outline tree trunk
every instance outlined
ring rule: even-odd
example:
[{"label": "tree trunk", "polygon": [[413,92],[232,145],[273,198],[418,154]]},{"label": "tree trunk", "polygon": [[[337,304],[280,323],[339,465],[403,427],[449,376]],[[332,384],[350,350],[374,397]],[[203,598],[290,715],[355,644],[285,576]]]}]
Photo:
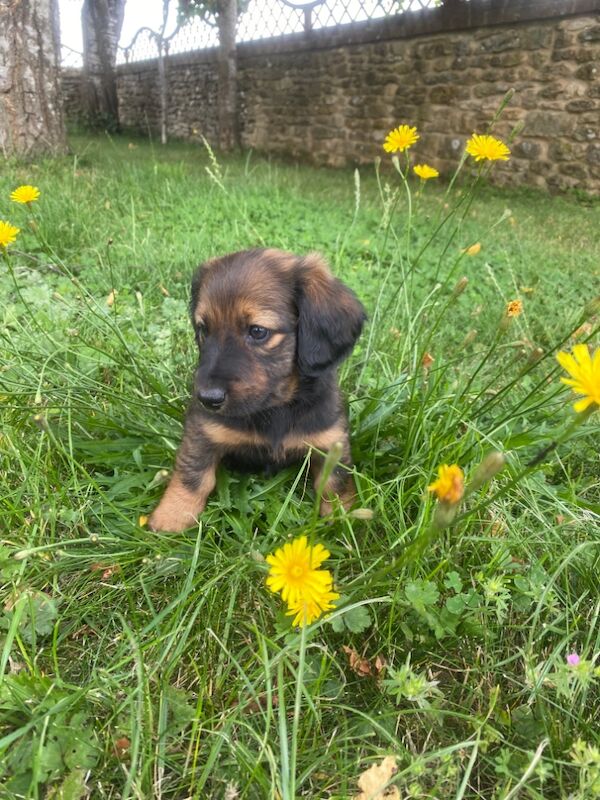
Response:
[{"label": "tree trunk", "polygon": [[0,149],[4,155],[32,155],[44,152],[61,153],[66,151],[66,146],[60,77],[60,39],[57,0],[0,0]]},{"label": "tree trunk", "polygon": [[219,4],[218,22],[219,32],[218,83],[218,100],[219,148],[227,152],[237,146],[238,142],[237,116],[236,49],[237,0],[222,0]]},{"label": "tree trunk", "polygon": [[125,0],[84,0],[81,14],[83,38],[83,57],[84,61],[83,76],[84,105],[90,125],[114,130],[118,128],[118,102],[115,69],[118,44],[124,19]]}]

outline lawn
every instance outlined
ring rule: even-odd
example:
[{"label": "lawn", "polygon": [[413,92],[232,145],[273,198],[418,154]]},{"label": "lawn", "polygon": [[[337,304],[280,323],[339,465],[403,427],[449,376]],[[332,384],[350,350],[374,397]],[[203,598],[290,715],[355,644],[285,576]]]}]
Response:
[{"label": "lawn", "polygon": [[[159,145],[142,139],[71,137],[71,156],[53,161],[6,165],[0,177],[0,216],[22,229],[0,263],[0,570],[3,608],[0,627],[0,794],[1,798],[257,798],[379,798],[373,767],[380,768],[389,798],[600,798],[600,509],[599,412],[577,415],[555,353],[583,343],[598,347],[600,267],[600,205],[588,199],[492,188],[463,170],[452,189],[410,179],[411,200],[393,168],[329,171],[247,155],[217,159],[199,143]],[[215,255],[264,244],[302,253],[318,249],[365,303],[370,323],[340,375],[349,406],[360,509],[319,519],[305,463],[271,477],[223,472],[198,526],[180,535],[151,533],[143,522],[160,497],[178,445],[197,352],[188,316],[189,281],[195,265]],[[326,546],[340,601],[331,616],[299,631],[265,584],[267,555],[301,534]],[[440,503],[428,489],[442,464],[460,464],[470,486],[460,504]],[[10,192],[21,183],[39,186],[42,197],[28,209],[9,202]],[[521,299],[524,311],[507,317],[507,303]]]}]

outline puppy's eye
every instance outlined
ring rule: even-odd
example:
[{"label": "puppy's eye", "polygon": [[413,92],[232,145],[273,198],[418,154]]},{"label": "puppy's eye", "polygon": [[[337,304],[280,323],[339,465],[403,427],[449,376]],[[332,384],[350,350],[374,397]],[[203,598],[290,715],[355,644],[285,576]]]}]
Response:
[{"label": "puppy's eye", "polygon": [[251,325],[248,330],[248,334],[251,339],[257,342],[266,340],[270,334],[269,330],[261,326],[257,325]]},{"label": "puppy's eye", "polygon": [[204,338],[208,335],[208,328],[206,324],[204,323],[199,323],[197,326],[196,332],[198,340],[202,340]]}]

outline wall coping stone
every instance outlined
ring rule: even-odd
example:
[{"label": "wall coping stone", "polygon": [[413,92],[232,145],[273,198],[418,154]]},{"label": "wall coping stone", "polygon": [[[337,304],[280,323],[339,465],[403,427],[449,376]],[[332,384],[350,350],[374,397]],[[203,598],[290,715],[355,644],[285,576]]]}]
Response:
[{"label": "wall coping stone", "polygon": [[[239,42],[236,49],[238,58],[243,59],[300,51],[312,51],[330,49],[350,45],[412,38],[440,33],[447,33],[500,25],[527,23],[600,13],[600,0],[470,0],[448,0],[440,7],[407,12],[395,16],[344,24],[334,28],[317,29],[307,32],[293,33],[250,42]],[[174,66],[191,62],[195,63],[212,62],[217,58],[218,46],[168,55],[168,65]],[[156,57],[117,66],[118,74],[134,73],[146,69],[157,61]],[[75,74],[70,68],[66,73]]]}]

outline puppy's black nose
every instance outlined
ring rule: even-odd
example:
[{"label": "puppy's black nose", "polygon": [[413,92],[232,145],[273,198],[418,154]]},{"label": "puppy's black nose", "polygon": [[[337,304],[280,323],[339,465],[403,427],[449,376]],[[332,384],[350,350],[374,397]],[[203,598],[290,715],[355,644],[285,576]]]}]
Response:
[{"label": "puppy's black nose", "polygon": [[211,410],[215,410],[222,406],[226,398],[226,394],[224,390],[220,388],[214,387],[198,391],[198,398],[202,404],[202,405]]}]

